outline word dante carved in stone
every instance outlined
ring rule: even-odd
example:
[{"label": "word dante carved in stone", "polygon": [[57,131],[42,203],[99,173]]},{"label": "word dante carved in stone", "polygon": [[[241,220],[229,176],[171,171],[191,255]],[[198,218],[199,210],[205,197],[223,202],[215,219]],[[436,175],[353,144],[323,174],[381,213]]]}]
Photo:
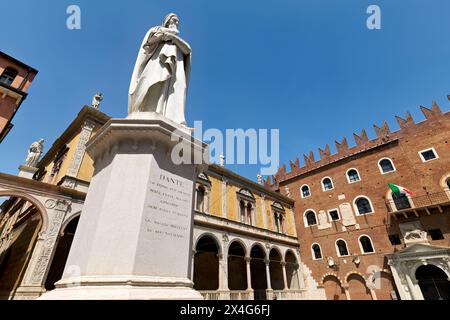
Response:
[{"label": "word dante carved in stone", "polygon": [[168,182],[178,186],[183,187],[183,182],[177,179],[169,177],[163,174],[160,174],[160,180]]}]

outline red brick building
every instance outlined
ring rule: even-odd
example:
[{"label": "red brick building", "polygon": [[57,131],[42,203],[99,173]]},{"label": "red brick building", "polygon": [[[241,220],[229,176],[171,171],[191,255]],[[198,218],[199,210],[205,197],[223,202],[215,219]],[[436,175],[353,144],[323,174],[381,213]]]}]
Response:
[{"label": "red brick building", "polygon": [[[385,122],[381,127],[374,126],[377,137],[370,141],[364,129],[360,135],[354,134],[356,145],[350,148],[346,139],[336,143],[337,154],[331,154],[328,144],[324,150],[320,149],[320,160],[315,160],[313,152],[304,157],[304,166],[300,166],[299,160],[290,163],[290,173],[285,165],[265,184],[280,192],[295,199],[295,216],[302,260],[311,270],[313,278],[325,288],[328,299],[450,299],[450,190],[450,112],[443,113],[434,101],[431,108],[420,107],[427,120],[415,123],[409,112],[405,119],[396,117],[400,130],[392,133]],[[412,195],[392,193],[387,183],[405,187],[411,191]]]},{"label": "red brick building", "polygon": [[10,56],[0,51],[0,144],[14,125],[11,122],[14,116],[27,96],[26,92],[38,72],[37,70]]}]

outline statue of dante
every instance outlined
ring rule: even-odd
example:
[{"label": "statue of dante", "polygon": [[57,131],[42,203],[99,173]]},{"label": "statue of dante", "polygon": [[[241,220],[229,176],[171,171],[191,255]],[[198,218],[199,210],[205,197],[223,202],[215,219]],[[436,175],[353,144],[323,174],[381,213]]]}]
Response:
[{"label": "statue of dante", "polygon": [[26,163],[25,165],[29,167],[35,167],[38,163],[41,155],[43,151],[43,147],[44,139],[40,139],[40,140],[35,142],[31,144],[28,151],[28,155],[26,159]]},{"label": "statue of dante", "polygon": [[153,27],[147,33],[144,39],[139,52],[130,85],[129,93],[128,114],[136,112],[154,112],[159,113],[179,124],[186,125],[185,114],[185,110],[186,96],[189,79],[191,60],[191,49],[188,43],[179,37],[179,33],[178,29],[179,19],[176,14],[171,13],[165,17],[162,26]]}]

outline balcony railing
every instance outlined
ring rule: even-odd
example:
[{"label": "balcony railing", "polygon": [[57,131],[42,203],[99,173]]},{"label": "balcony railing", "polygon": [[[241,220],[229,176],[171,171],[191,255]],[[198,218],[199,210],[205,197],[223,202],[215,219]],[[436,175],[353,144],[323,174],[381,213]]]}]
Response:
[{"label": "balcony railing", "polygon": [[431,193],[424,195],[407,198],[406,196],[397,198],[397,199],[386,201],[386,206],[389,213],[405,213],[409,211],[415,211],[432,207],[436,207],[440,208],[440,205],[446,204],[450,204],[450,200],[448,192],[442,191],[444,192]]},{"label": "balcony railing", "polygon": [[228,291],[218,291],[198,291],[201,293],[205,300],[255,300],[253,299],[262,300],[298,300],[305,299],[305,290],[298,290],[267,290],[260,292],[258,292],[262,290],[250,291],[245,291],[247,290],[239,291],[234,290]]}]

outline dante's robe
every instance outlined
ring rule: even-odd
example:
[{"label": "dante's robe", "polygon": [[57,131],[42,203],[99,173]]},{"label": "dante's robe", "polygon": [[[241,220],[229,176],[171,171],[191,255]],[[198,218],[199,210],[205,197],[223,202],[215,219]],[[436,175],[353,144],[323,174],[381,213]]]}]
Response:
[{"label": "dante's robe", "polygon": [[159,37],[162,35],[158,31],[158,26],[149,30],[144,39],[140,49],[131,81],[129,93],[128,113],[138,112],[156,112],[165,116],[175,122],[181,124],[186,124],[184,113],[185,113],[186,94],[189,80],[190,64],[191,55],[185,55],[174,43],[159,41],[151,46],[146,51],[143,47],[151,37]]}]

